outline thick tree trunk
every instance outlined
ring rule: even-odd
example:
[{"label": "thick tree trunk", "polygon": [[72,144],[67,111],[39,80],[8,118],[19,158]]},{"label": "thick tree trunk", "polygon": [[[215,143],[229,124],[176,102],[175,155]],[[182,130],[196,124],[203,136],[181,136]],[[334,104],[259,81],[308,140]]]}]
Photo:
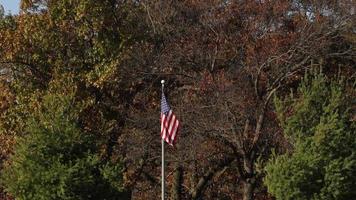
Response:
[{"label": "thick tree trunk", "polygon": [[247,179],[247,180],[243,182],[243,200],[253,200],[254,198],[253,194],[254,186],[254,182],[249,179]]},{"label": "thick tree trunk", "polygon": [[243,186],[243,200],[253,200],[254,198],[253,194],[255,185],[255,179],[254,174],[253,161],[248,157],[244,157],[244,170],[246,174],[246,175],[243,181],[242,180]]},{"label": "thick tree trunk", "polygon": [[219,163],[213,168],[210,168],[199,180],[197,184],[194,188],[192,188],[190,192],[191,198],[193,200],[197,200],[202,198],[202,193],[203,193],[206,186],[211,180],[215,174],[222,170],[225,170],[225,167],[231,164],[235,159],[231,157],[232,158],[227,158],[223,160]]},{"label": "thick tree trunk", "polygon": [[191,190],[191,198],[192,200],[196,200],[200,198],[202,193],[205,188],[205,187],[212,178],[215,172],[215,170],[213,169],[211,169],[202,176],[204,177],[201,177],[198,183],[195,188]]},{"label": "thick tree trunk", "polygon": [[174,174],[174,178],[172,190],[172,200],[180,200],[181,198],[181,190],[183,178],[183,170],[181,166],[179,165],[177,165],[176,168],[176,170]]},{"label": "thick tree trunk", "polygon": [[132,198],[132,191],[130,190],[125,190],[127,191],[123,191],[120,196],[119,199],[126,200],[131,200]]}]

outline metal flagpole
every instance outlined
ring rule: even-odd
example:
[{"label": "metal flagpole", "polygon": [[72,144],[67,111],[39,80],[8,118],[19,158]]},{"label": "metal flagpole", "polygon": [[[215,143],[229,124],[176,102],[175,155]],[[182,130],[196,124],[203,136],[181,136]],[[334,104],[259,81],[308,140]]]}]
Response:
[{"label": "metal flagpole", "polygon": [[[164,146],[165,142],[163,138],[161,138],[162,157],[162,162],[161,160],[162,164],[161,168],[162,172],[161,170],[162,176],[161,174],[162,178],[161,198],[163,200],[165,199],[165,170],[164,172],[165,166],[165,157]],[[164,89],[164,85],[165,81],[163,80],[161,80],[162,88],[162,94],[163,96]]]}]

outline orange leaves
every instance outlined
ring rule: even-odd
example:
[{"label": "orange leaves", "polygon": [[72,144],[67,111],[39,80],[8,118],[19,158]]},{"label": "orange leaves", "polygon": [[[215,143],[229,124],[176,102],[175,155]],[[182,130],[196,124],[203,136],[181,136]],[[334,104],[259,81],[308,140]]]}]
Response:
[{"label": "orange leaves", "polygon": [[14,99],[13,95],[8,87],[5,83],[1,82],[1,78],[0,80],[0,92],[1,90],[0,97],[0,115],[6,110],[7,110],[12,103]]},{"label": "orange leaves", "polygon": [[25,10],[33,6],[34,1],[32,0],[21,0],[21,2],[20,6],[22,10]]},{"label": "orange leaves", "polygon": [[[3,118],[4,113],[8,110],[13,103],[14,99],[14,97],[9,88],[7,84],[5,84],[0,78],[0,122]],[[15,142],[15,136],[6,134],[6,130],[2,129],[5,128],[0,126],[0,162],[5,159],[9,156],[11,152]],[[0,191],[0,200],[1,198],[1,189]]]},{"label": "orange leaves", "polygon": [[220,70],[219,72],[215,73],[211,73],[207,71],[203,72],[202,77],[202,78],[199,83],[200,92],[205,93],[207,93],[215,91],[221,91],[221,92],[225,90],[225,88],[231,86],[232,83],[230,79],[229,81],[225,75],[225,74],[224,70]]}]

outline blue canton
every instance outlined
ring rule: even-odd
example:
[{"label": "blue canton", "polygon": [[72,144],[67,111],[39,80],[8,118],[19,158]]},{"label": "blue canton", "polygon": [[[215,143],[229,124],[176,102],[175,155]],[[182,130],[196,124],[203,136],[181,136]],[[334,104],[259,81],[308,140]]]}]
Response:
[{"label": "blue canton", "polygon": [[168,104],[168,103],[164,94],[162,94],[161,103],[161,111],[163,114],[168,115],[169,110],[170,112],[170,108]]}]

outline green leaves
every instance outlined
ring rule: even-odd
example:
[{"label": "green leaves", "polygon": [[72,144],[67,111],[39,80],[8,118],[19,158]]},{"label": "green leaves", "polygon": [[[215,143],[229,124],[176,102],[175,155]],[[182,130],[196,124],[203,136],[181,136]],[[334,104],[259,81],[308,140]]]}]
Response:
[{"label": "green leaves", "polygon": [[294,111],[291,115],[285,118],[284,127],[286,133],[290,135],[292,139],[296,140],[294,152],[289,155],[278,156],[272,159],[266,168],[267,174],[265,181],[269,191],[279,199],[289,199],[342,200],[352,199],[356,194],[354,189],[356,186],[356,140],[353,122],[349,120],[351,117],[349,110],[351,100],[345,95],[345,91],[343,85],[337,82],[327,81],[324,75],[321,74],[313,76],[307,76],[304,80],[299,89],[299,98],[291,101],[290,108]]},{"label": "green leaves", "polygon": [[50,200],[56,200],[61,199],[65,200],[108,199],[118,199],[124,189],[122,179],[122,168],[119,161],[116,163],[106,163],[101,160],[99,156],[98,141],[91,135],[82,131],[78,126],[78,111],[81,110],[80,104],[76,104],[73,100],[73,94],[75,91],[67,90],[67,94],[55,93],[50,93],[43,96],[37,111],[33,112],[28,119],[26,125],[26,131],[28,134],[18,141],[14,155],[10,157],[7,167],[2,172],[2,183],[5,187],[5,190],[13,195],[16,199],[25,200],[29,199]]},{"label": "green leaves", "polygon": [[4,7],[0,4],[0,19],[2,19],[4,17],[5,13]]},{"label": "green leaves", "polygon": [[[20,15],[0,18],[0,62],[11,63],[11,70],[14,74],[14,80],[11,84],[11,89],[14,90],[15,98],[13,105],[0,115],[0,139],[6,138],[6,142],[0,143],[1,147],[6,147],[6,151],[1,153],[1,159],[8,157],[9,152],[15,151],[3,172],[4,179],[0,186],[5,186],[6,190],[18,199],[119,199],[123,190],[122,167],[119,160],[114,164],[110,156],[103,160],[109,134],[118,134],[112,130],[121,113],[112,109],[113,105],[122,107],[126,102],[112,98],[117,95],[124,97],[130,89],[122,88],[118,84],[123,80],[127,81],[128,77],[119,73],[128,69],[129,65],[123,65],[124,61],[130,59],[127,53],[132,33],[136,31],[130,28],[137,26],[133,21],[140,21],[131,13],[135,8],[132,3],[106,0],[102,1],[86,0],[22,0],[21,5],[22,11]],[[7,144],[10,140],[19,144],[15,147]],[[3,159],[0,167],[2,171]]]}]

